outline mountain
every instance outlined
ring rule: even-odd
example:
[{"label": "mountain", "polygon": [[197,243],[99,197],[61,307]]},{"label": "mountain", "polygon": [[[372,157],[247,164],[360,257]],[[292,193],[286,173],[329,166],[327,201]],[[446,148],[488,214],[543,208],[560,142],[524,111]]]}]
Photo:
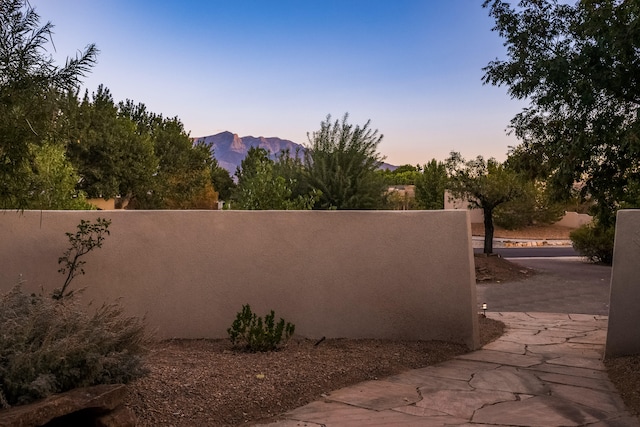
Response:
[{"label": "mountain", "polygon": [[[292,141],[274,137],[258,137],[248,136],[240,137],[236,134],[226,131],[217,134],[196,138],[194,138],[194,142],[202,142],[209,147],[221,167],[227,170],[233,176],[237,168],[245,157],[251,147],[265,148],[270,154],[271,158],[275,159],[280,152],[287,149],[293,156],[296,152],[301,157],[305,147]],[[397,167],[384,162],[380,168],[393,170]]]},{"label": "mountain", "polygon": [[274,137],[256,137],[250,136],[240,137],[236,134],[226,131],[217,134],[193,139],[197,142],[204,142],[210,149],[221,167],[227,170],[232,176],[251,147],[264,148],[270,153],[271,158],[275,158],[277,154],[284,150],[288,150],[292,155],[298,152],[301,154],[304,150],[303,146],[292,141]]}]

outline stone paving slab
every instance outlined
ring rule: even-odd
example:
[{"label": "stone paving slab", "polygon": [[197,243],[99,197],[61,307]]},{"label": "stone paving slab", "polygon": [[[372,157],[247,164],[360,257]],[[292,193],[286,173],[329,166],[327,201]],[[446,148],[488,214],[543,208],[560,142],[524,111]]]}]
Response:
[{"label": "stone paving slab", "polygon": [[513,426],[539,426],[543,427],[556,426],[581,426],[596,422],[598,419],[592,416],[583,408],[573,405],[568,405],[553,398],[542,396],[538,396],[522,401],[505,402],[482,408],[474,414],[472,421],[489,424],[503,424]]},{"label": "stone paving slab", "polygon": [[571,385],[596,390],[601,390],[616,393],[616,389],[611,382],[605,379],[600,379],[555,373],[539,372],[531,372],[534,375],[542,381],[548,384],[560,384]]},{"label": "stone paving slab", "polygon": [[386,381],[369,381],[335,391],[328,394],[328,399],[335,402],[342,402],[351,405],[378,411],[415,403],[421,399],[415,386]]},{"label": "stone paving slab", "polygon": [[524,344],[515,342],[497,340],[484,346],[483,349],[488,350],[501,351],[501,352],[518,354],[525,355],[528,346]]},{"label": "stone paving slab", "polygon": [[525,370],[507,366],[503,366],[495,370],[488,372],[481,372],[475,375],[473,379],[468,384],[475,389],[505,391],[513,393],[522,394],[542,395],[547,394],[549,389],[541,379],[532,372]]},{"label": "stone paving slab", "polygon": [[368,426],[425,426],[422,418],[397,411],[388,410],[382,411],[369,410],[344,404],[327,401],[316,401],[287,413],[287,418],[299,421],[316,423],[325,426],[342,426],[346,427],[367,425]]},{"label": "stone paving slab", "polygon": [[467,426],[545,426],[640,427],[640,421],[629,414],[607,375],[602,359],[607,323],[604,316],[545,313],[487,313],[488,317],[503,321],[507,327],[503,336],[483,349],[459,356],[449,361],[425,368],[412,370],[377,381],[369,381],[330,393],[325,399],[296,409],[285,414],[286,419],[270,425],[282,427],[301,426],[442,426],[446,425]]},{"label": "stone paving slab", "polygon": [[542,357],[527,355],[522,355],[489,350],[478,350],[464,355],[458,356],[458,359],[466,360],[481,361],[489,363],[493,363],[502,365],[522,367],[528,367],[533,366],[542,362]]}]

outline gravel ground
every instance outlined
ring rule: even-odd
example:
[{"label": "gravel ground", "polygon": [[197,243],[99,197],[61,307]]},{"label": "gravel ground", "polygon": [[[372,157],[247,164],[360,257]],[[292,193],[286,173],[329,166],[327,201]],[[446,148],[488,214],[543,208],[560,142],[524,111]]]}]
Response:
[{"label": "gravel ground", "polygon": [[[468,351],[464,346],[438,341],[421,342],[411,341],[327,339],[318,344],[311,340],[293,339],[282,351],[261,353],[233,352],[229,340],[176,340],[160,342],[153,346],[148,361],[151,374],[130,384],[126,405],[136,413],[139,426],[191,426],[196,425],[219,426],[233,426],[261,421],[273,421],[282,413],[320,398],[322,394],[363,381],[375,379],[437,363]],[[488,343],[502,334],[504,324],[481,317],[481,340]]]}]

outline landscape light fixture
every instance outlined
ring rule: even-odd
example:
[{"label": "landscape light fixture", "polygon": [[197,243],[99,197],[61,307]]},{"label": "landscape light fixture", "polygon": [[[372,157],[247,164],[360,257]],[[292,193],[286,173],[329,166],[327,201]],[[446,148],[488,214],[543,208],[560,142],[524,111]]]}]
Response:
[{"label": "landscape light fixture", "polygon": [[483,316],[486,317],[487,304],[485,303],[482,304]]}]

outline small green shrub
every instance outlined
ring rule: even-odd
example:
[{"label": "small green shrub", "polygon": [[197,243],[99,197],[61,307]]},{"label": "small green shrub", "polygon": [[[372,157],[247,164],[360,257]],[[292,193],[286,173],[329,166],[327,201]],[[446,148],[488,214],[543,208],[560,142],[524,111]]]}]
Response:
[{"label": "small green shrub", "polygon": [[613,255],[615,231],[615,227],[605,227],[597,224],[584,225],[570,233],[570,237],[573,246],[576,251],[593,262],[600,262],[606,264],[611,265],[613,260]]},{"label": "small green shrub", "polygon": [[238,313],[231,327],[227,329],[228,334],[231,341],[235,347],[240,347],[252,352],[261,351],[269,351],[276,350],[283,340],[286,342],[293,334],[295,330],[295,325],[285,321],[281,318],[277,324],[274,322],[275,315],[273,310],[263,318],[258,316],[252,312],[249,304],[243,306],[241,312]]},{"label": "small green shrub", "polygon": [[103,305],[92,314],[88,314],[73,295],[58,300],[45,295],[27,295],[18,283],[9,293],[0,296],[0,409],[28,403],[55,393],[63,392],[74,388],[100,384],[125,383],[144,374],[143,356],[149,339],[145,332],[143,319],[124,316],[122,307],[114,303]]}]

